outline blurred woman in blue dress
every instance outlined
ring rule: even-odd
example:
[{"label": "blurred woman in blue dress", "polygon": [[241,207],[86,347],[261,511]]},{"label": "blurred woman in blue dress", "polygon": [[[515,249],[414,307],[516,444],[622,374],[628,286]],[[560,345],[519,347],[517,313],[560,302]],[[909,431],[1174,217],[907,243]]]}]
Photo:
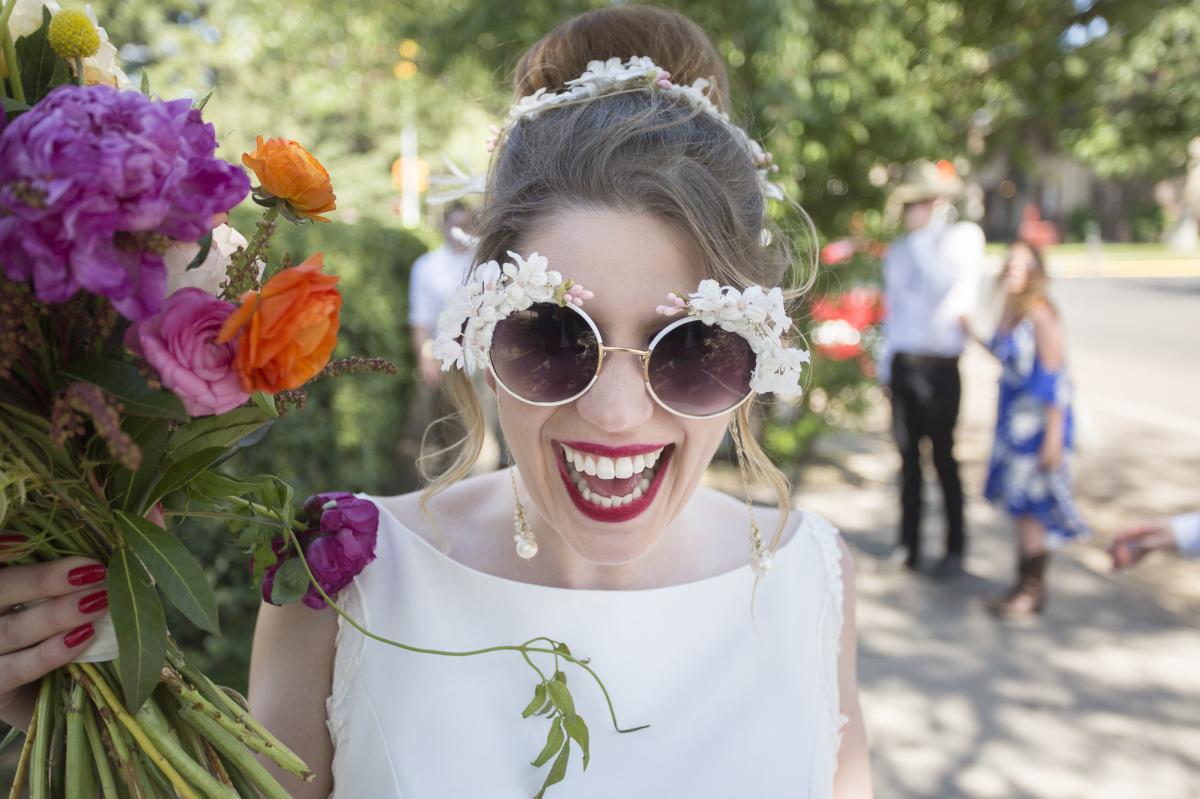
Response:
[{"label": "blurred woman in blue dress", "polygon": [[985,496],[1013,517],[1018,547],[1017,578],[1010,591],[988,603],[995,615],[1012,619],[1042,612],[1047,603],[1046,574],[1051,551],[1063,543],[1087,534],[1087,530],[1074,505],[1067,459],[1073,447],[1074,426],[1071,408],[1071,390],[1065,366],[1065,338],[1061,317],[1047,296],[1048,277],[1041,252],[1029,243],[1020,240],[1011,246],[1000,279],[1006,295],[1003,315],[988,348],[1003,364],[995,439],[986,481]]}]

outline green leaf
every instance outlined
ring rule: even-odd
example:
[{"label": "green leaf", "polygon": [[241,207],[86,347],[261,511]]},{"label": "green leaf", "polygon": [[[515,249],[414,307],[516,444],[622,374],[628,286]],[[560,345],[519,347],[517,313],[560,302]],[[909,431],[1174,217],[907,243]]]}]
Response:
[{"label": "green leaf", "polygon": [[171,493],[184,487],[200,474],[206,471],[226,450],[220,447],[201,450],[170,464],[155,485],[143,503],[143,507],[133,509],[144,511],[151,505]]},{"label": "green leaf", "polygon": [[147,70],[144,67],[141,71],[140,91],[145,97],[150,97],[151,93],[150,84]]},{"label": "green leaf", "polygon": [[539,768],[546,764],[555,754],[559,752],[566,740],[566,736],[563,727],[562,717],[558,716],[552,721],[544,747],[532,763],[533,766]]},{"label": "green leaf", "polygon": [[216,499],[221,499],[227,497],[242,497],[248,494],[264,491],[272,485],[273,478],[269,476],[256,476],[244,478],[233,478],[212,470],[207,470],[196,476],[188,485],[188,488],[200,494]]},{"label": "green leaf", "polygon": [[522,718],[528,718],[533,715],[540,709],[544,707],[547,701],[547,694],[545,684],[539,682],[535,689],[534,697],[522,712]]},{"label": "green leaf", "polygon": [[[552,648],[560,654],[565,656],[570,657],[571,653],[566,643],[559,642]],[[565,683],[565,674],[562,681]]]},{"label": "green leaf", "polygon": [[254,538],[252,552],[252,576],[254,584],[260,588],[260,595],[263,576],[264,572],[278,561],[278,557],[275,553],[272,542],[274,537],[270,531],[260,529],[253,531]]},{"label": "green leaf", "polygon": [[135,714],[157,685],[166,656],[166,625],[164,611],[157,593],[150,583],[145,570],[129,547],[121,546],[116,549],[109,562],[106,586],[109,593],[109,608],[118,640],[119,652],[118,671],[122,685],[127,709]]},{"label": "green leaf", "polygon": [[547,777],[540,791],[536,795],[533,799],[542,799],[547,789],[552,785],[559,783],[564,779],[569,759],[570,747],[570,740],[568,739],[564,744]]},{"label": "green leaf", "polygon": [[259,430],[269,421],[262,410],[253,406],[245,406],[224,414],[196,419],[181,427],[172,438],[167,449],[168,456],[177,461],[203,449],[221,447],[240,446],[243,439]]},{"label": "green leaf", "polygon": [[48,94],[51,89],[71,81],[71,74],[66,62],[55,54],[49,43],[48,36],[51,15],[48,7],[43,7],[42,24],[37,30],[16,40],[15,47],[17,60],[21,67],[21,75],[26,101],[31,105],[35,104]]},{"label": "green leaf", "polygon": [[565,723],[565,729],[569,736],[576,741],[582,751],[583,761],[583,769],[586,770],[590,760],[589,736],[589,732],[586,724],[581,716],[576,715],[567,719]]},{"label": "green leaf", "polygon": [[210,89],[204,96],[193,103],[193,108],[200,111],[203,111],[216,89]]},{"label": "green leaf", "polygon": [[550,697],[554,705],[565,718],[569,719],[575,716],[575,709],[572,696],[564,683],[556,681],[550,681],[547,685]]},{"label": "green leaf", "polygon": [[283,562],[275,574],[272,586],[271,603],[282,605],[298,601],[304,596],[310,584],[307,573],[299,557],[291,557]]},{"label": "green leaf", "polygon": [[129,545],[156,582],[163,594],[191,621],[199,627],[214,634],[220,634],[216,601],[210,584],[202,566],[186,547],[167,531],[144,518],[117,511],[115,515],[125,543]]},{"label": "green leaf", "polygon": [[273,418],[279,418],[279,413],[272,395],[260,391],[253,394],[252,399],[255,405],[263,410],[269,416]]},{"label": "green leaf", "polygon": [[213,237],[213,233],[211,230],[196,242],[199,246],[197,254],[187,266],[184,271],[189,271],[197,268],[202,265],[208,256],[211,250]]},{"label": "green leaf", "polygon": [[169,434],[169,419],[136,416],[127,416],[122,422],[122,428],[142,450],[142,463],[134,474],[123,468],[114,469],[111,494],[121,509],[139,513],[146,509],[145,499],[161,475],[162,460]]},{"label": "green leaf", "polygon": [[29,105],[8,97],[0,96],[0,105],[10,123],[19,114],[29,110]]},{"label": "green leaf", "polygon": [[93,358],[69,364],[60,371],[68,377],[95,385],[120,399],[129,415],[171,419],[186,420],[188,416],[179,398],[169,391],[157,391],[150,388],[145,379],[132,364],[108,358]]}]

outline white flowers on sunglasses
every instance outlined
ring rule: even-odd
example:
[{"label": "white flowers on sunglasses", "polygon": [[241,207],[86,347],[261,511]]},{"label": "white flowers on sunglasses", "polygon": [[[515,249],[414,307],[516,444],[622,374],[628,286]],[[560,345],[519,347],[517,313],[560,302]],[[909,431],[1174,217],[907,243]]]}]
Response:
[{"label": "white flowers on sunglasses", "polygon": [[456,367],[471,373],[487,366],[492,337],[497,323],[515,312],[524,310],[537,303],[554,302],[561,306],[569,304],[580,305],[594,294],[548,267],[548,260],[535,252],[527,258],[509,250],[508,255],[512,261],[501,264],[494,260],[477,266],[468,282],[451,297],[445,310],[440,314],[433,353],[441,362],[443,371]]},{"label": "white flowers on sunglasses", "polygon": [[[487,367],[495,326],[510,315],[542,302],[580,306],[595,294],[548,267],[548,259],[533,252],[527,259],[509,250],[510,263],[487,262],[476,267],[468,282],[453,295],[439,318],[433,353],[442,363],[443,372],[457,367],[471,373]],[[792,398],[801,394],[800,379],[803,366],[811,360],[808,351],[783,345],[783,336],[793,325],[785,310],[781,289],[751,286],[741,291],[708,278],[700,283],[696,292],[685,298],[675,293],[668,294],[668,304],[657,306],[656,311],[666,317],[685,313],[710,326],[718,326],[747,340],[757,359],[749,387],[756,393]]]},{"label": "white flowers on sunglasses", "polygon": [[686,312],[708,325],[716,325],[727,331],[736,333],[747,341],[756,355],[756,365],[751,381],[751,389],[759,394],[772,393],[784,398],[794,398],[802,392],[800,381],[803,365],[811,361],[808,350],[784,346],[782,337],[791,327],[792,321],[785,311],[782,290],[776,286],[768,291],[758,286],[751,286],[741,291],[731,286],[721,286],[716,280],[706,279],[701,282],[696,292],[685,298],[673,292],[667,295],[667,304],[658,306],[655,311],[667,317]]}]

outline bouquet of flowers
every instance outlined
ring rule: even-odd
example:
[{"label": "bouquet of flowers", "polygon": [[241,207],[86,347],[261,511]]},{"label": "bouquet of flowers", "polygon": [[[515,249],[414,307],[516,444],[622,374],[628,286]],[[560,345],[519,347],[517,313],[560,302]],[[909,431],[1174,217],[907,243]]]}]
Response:
[{"label": "bouquet of flowers", "polygon": [[[6,563],[36,563],[79,554],[103,563],[91,582],[105,581],[109,617],[69,633],[76,646],[92,641],[78,661],[43,678],[11,795],[18,796],[27,780],[31,797],[287,797],[287,792],[258,761],[262,756],[305,780],[313,777],[303,762],[247,713],[245,701],[193,668],[167,631],[163,599],[204,631],[219,634],[217,606],[202,566],[167,528],[177,516],[222,520],[238,537],[267,601],[323,608],[343,588],[374,558],[378,511],[373,503],[340,492],[311,496],[296,513],[291,488],[273,476],[235,478],[221,467],[240,449],[256,443],[276,420],[304,405],[304,385],[326,376],[395,369],[381,360],[355,357],[332,361],[343,301],[318,252],[300,264],[270,263],[268,245],[279,218],[298,223],[323,221],[336,204],[328,173],[298,142],[260,138],[241,161],[258,179],[215,157],[216,131],[201,118],[205,101],[163,101],[132,89],[94,15],[32,0],[0,0],[0,52],[3,56],[0,120],[0,543]],[[347,617],[360,632],[389,644],[431,654],[519,653],[539,678],[525,716],[541,716],[551,723],[546,745],[533,764],[550,766],[543,789],[563,778],[573,741],[588,761],[588,729],[574,707],[560,660],[596,674],[563,643],[544,638],[467,653],[436,652],[378,638]],[[250,241],[226,224],[227,213],[249,194],[265,211]],[[538,668],[530,655],[554,659],[550,677]]]}]

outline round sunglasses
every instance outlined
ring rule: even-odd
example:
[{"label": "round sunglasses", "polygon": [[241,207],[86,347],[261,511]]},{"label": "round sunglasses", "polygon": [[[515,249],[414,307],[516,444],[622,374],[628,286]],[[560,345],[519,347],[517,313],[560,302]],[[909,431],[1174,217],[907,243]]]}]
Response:
[{"label": "round sunglasses", "polygon": [[757,361],[754,351],[743,336],[686,316],[658,331],[645,350],[604,345],[598,327],[588,314],[574,304],[537,303],[497,322],[490,347],[490,368],[498,384],[509,394],[531,405],[558,406],[577,400],[595,384],[610,353],[622,352],[637,356],[641,362],[644,381],[652,398],[668,412],[690,419],[710,418],[734,410],[751,397],[750,381]]}]

